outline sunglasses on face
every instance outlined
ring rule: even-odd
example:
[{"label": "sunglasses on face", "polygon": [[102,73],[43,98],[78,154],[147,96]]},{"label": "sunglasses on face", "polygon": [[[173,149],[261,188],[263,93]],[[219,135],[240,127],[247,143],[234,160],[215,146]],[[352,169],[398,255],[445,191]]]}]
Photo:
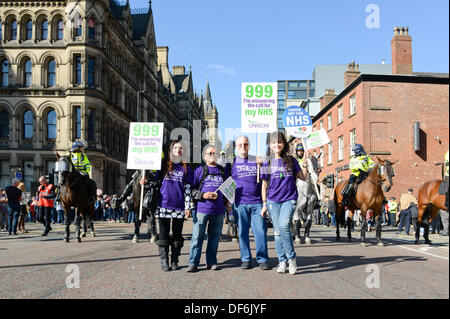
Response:
[{"label": "sunglasses on face", "polygon": [[212,156],[216,154],[215,152],[208,152],[210,153],[206,153],[206,155]]}]

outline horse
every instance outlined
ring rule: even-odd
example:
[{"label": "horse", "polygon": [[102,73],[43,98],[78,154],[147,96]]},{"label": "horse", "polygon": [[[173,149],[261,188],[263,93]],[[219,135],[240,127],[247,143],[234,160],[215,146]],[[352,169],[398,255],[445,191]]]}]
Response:
[{"label": "horse", "polygon": [[[361,210],[361,217],[362,221],[361,232],[360,245],[364,247],[367,246],[365,240],[365,234],[367,226],[367,213],[370,209],[375,217],[376,227],[376,237],[378,246],[383,247],[384,245],[381,239],[381,209],[384,197],[383,192],[388,192],[393,185],[392,178],[395,174],[392,166],[398,161],[392,163],[388,160],[383,160],[377,157],[376,158],[378,162],[369,170],[368,175],[359,185],[355,196],[350,199],[348,208],[349,212],[347,219],[347,233],[348,241],[352,242],[351,233],[351,226],[354,210]],[[341,193],[344,188],[348,183],[348,179],[338,183],[335,188],[333,197],[336,207],[336,218],[338,222],[336,232],[336,241],[340,241],[340,234],[339,225],[344,226],[345,220],[345,211],[343,203],[343,197]]]},{"label": "horse", "polygon": [[[140,205],[141,186],[139,181],[142,177],[141,171],[139,171],[139,174],[135,174],[133,178],[132,195],[132,200],[135,211],[135,216],[134,225],[135,227],[134,236],[132,240],[133,243],[138,243],[139,239],[141,223],[146,221],[148,216],[147,228],[147,232],[149,236],[149,242],[156,242],[158,237],[156,229],[156,220],[155,215],[156,207],[156,203],[153,199],[153,203],[150,208],[142,206],[142,220],[139,219]],[[147,169],[146,174],[147,180],[153,180],[153,175]],[[143,197],[144,199],[146,194],[145,192]]]},{"label": "horse", "polygon": [[[308,177],[305,181],[298,179],[296,182],[298,193],[297,205],[294,211],[293,221],[293,225],[296,243],[301,243],[300,232],[301,223],[304,223],[305,230],[304,237],[305,244],[311,244],[310,234],[310,230],[312,223],[312,216],[314,208],[318,201],[318,193],[317,184],[321,170],[318,159],[314,155],[306,160],[307,163]],[[306,219],[301,217],[306,216]]]},{"label": "horse", "polygon": [[416,231],[415,236],[415,245],[420,243],[419,236],[420,238],[420,227],[424,227],[424,232],[423,236],[425,240],[425,244],[431,245],[431,241],[429,239],[429,225],[439,212],[440,209],[447,210],[445,202],[445,194],[439,194],[439,188],[443,180],[430,180],[432,181],[425,182],[420,188],[418,192],[418,215]]},{"label": "horse", "polygon": [[74,221],[76,232],[76,236],[77,242],[81,242],[80,231],[81,217],[85,221],[86,225],[90,225],[92,237],[95,237],[93,222],[95,199],[95,192],[97,188],[95,181],[81,174],[75,167],[71,160],[66,156],[61,156],[57,153],[56,155],[57,159],[56,170],[58,173],[59,188],[61,201],[65,213],[64,217],[65,231],[64,241],[68,244],[70,236],[70,226],[71,222],[70,217],[70,208],[75,207],[75,217]]}]

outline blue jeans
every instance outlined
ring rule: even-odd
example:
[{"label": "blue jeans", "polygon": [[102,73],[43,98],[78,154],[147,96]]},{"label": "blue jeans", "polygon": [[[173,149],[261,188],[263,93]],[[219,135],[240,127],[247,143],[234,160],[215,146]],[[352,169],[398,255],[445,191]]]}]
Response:
[{"label": "blue jeans", "polygon": [[296,204],[296,200],[290,200],[283,202],[278,203],[268,200],[268,211],[273,223],[274,234],[277,254],[279,262],[286,262],[290,259],[294,259],[296,255],[293,244],[292,236],[290,228],[290,224],[292,220],[293,215]]},{"label": "blue jeans", "polygon": [[241,204],[239,205],[235,205],[234,209],[237,213],[238,221],[239,243],[242,262],[250,262],[252,258],[249,241],[249,228],[251,225],[252,232],[255,238],[256,250],[256,259],[258,263],[268,262],[267,235],[267,222],[261,215],[262,204]]},{"label": "blue jeans", "polygon": [[400,214],[399,226],[398,227],[398,232],[401,232],[403,227],[404,222],[405,224],[405,233],[409,235],[409,231],[411,222],[411,213],[410,209],[405,209],[407,210],[402,210]]},{"label": "blue jeans", "polygon": [[129,223],[134,222],[135,212],[133,211],[129,211],[128,216],[128,220],[127,222]]},{"label": "blue jeans", "polygon": [[337,226],[336,221],[335,213],[330,213],[331,218],[331,222],[332,226]]},{"label": "blue jeans", "polygon": [[64,210],[57,210],[57,223],[63,223],[64,221]]},{"label": "blue jeans", "polygon": [[223,213],[215,215],[210,215],[197,212],[194,220],[194,226],[191,241],[189,261],[189,266],[198,266],[200,262],[201,252],[205,234],[206,227],[208,226],[207,232],[208,236],[206,252],[206,261],[207,265],[212,265],[217,264],[217,254],[219,241],[222,231],[224,217]]},{"label": "blue jeans", "polygon": [[18,220],[20,212],[20,205],[12,205],[14,206],[9,206],[8,217],[8,233],[17,233]]}]

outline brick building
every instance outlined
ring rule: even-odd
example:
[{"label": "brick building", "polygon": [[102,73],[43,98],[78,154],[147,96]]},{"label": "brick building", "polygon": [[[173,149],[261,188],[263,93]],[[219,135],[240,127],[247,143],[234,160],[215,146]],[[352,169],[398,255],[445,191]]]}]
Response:
[{"label": "brick building", "polygon": [[[392,53],[392,75],[359,74],[358,65],[353,62],[348,65],[345,75],[345,88],[337,97],[332,89],[328,89],[321,98],[321,110],[313,120],[314,130],[322,128],[326,130],[331,141],[319,149],[311,150],[317,154],[322,152],[321,161],[323,168],[321,178],[334,173],[335,183],[342,178],[347,179],[350,174],[348,167],[352,144],[357,143],[362,144],[374,161],[376,156],[398,162],[395,166],[396,175],[393,180],[394,185],[388,195],[397,198],[411,186],[416,193],[421,184],[432,179],[441,178],[441,167],[435,165],[443,162],[444,155],[449,146],[449,74],[422,73],[412,72],[412,60],[411,39],[406,28],[395,28],[391,43]],[[419,122],[419,131],[420,145],[414,143],[414,125]]]}]

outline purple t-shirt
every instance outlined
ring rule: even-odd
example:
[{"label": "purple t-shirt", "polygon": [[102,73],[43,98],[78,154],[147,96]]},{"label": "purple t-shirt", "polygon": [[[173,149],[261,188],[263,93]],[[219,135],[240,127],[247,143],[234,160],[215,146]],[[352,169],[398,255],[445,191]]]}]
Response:
[{"label": "purple t-shirt", "polygon": [[292,170],[288,170],[286,164],[283,164],[283,159],[271,159],[271,167],[268,166],[270,162],[265,162],[262,167],[263,167],[262,172],[263,170],[262,178],[268,180],[270,175],[270,182],[268,188],[268,194],[267,199],[278,203],[290,200],[297,200],[298,194],[296,184],[296,176],[299,171],[301,171],[300,167],[298,163],[295,159],[291,157],[292,163],[293,165]]},{"label": "purple t-shirt", "polygon": [[261,190],[261,183],[257,183],[257,165],[256,160],[254,156],[250,156],[244,159],[237,156],[234,160],[233,166],[231,171],[231,175],[236,184],[235,202],[237,205],[242,204],[255,204],[262,203]]},{"label": "purple t-shirt", "polygon": [[[218,166],[213,167],[207,166],[208,170],[208,174],[205,179],[201,188],[200,191],[204,193],[209,192],[215,192],[223,183],[229,176],[229,174],[225,168],[223,169],[224,175],[220,175],[220,170]],[[215,200],[205,199],[199,200],[196,204],[197,212],[210,215],[216,215],[224,213],[224,205],[223,196],[221,192],[217,191],[218,196]],[[199,166],[194,172],[194,188],[198,188],[203,175],[203,167]]]},{"label": "purple t-shirt", "polygon": [[182,164],[173,164],[173,171],[168,174],[164,177],[160,191],[160,197],[158,202],[158,206],[162,208],[171,209],[179,209],[184,210],[185,206],[184,189],[184,184],[191,184],[192,186],[193,173],[192,169],[188,165],[186,173]]}]

